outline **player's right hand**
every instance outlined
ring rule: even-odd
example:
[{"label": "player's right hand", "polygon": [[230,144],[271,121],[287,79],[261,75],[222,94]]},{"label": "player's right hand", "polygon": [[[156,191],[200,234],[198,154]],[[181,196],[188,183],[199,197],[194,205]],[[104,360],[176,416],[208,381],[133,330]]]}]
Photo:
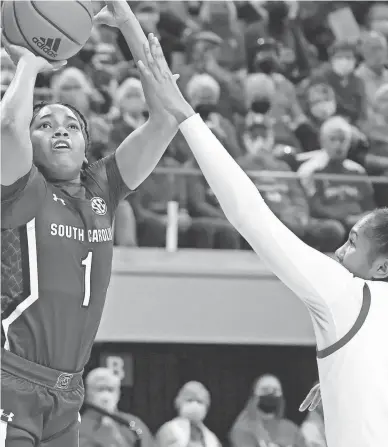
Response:
[{"label": "player's right hand", "polygon": [[312,388],[305,399],[300,406],[299,411],[303,412],[307,409],[310,411],[314,411],[317,407],[321,401],[320,384],[318,383]]},{"label": "player's right hand", "polygon": [[58,70],[67,64],[67,61],[50,62],[42,57],[34,55],[31,51],[26,48],[16,45],[10,43],[6,38],[4,34],[1,29],[1,41],[2,45],[8,54],[16,67],[21,59],[28,60],[29,66],[33,66],[37,71],[37,73],[49,71],[53,71]]}]

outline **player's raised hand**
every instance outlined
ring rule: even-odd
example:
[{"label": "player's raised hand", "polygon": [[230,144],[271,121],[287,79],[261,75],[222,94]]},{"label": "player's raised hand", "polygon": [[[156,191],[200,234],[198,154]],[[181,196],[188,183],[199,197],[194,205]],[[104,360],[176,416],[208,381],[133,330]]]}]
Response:
[{"label": "player's raised hand", "polygon": [[299,411],[303,412],[307,409],[310,411],[314,411],[317,407],[321,401],[320,384],[318,383],[312,388],[300,406]]},{"label": "player's raised hand", "polygon": [[23,58],[28,60],[29,66],[33,66],[38,72],[43,72],[55,70],[58,70],[67,64],[67,61],[51,62],[48,61],[42,57],[36,55],[26,48],[16,45],[10,43],[6,38],[4,34],[1,29],[1,42],[4,48],[10,57],[13,63],[17,66],[18,62]]},{"label": "player's raised hand", "polygon": [[104,24],[108,26],[115,27],[119,27],[128,20],[128,15],[131,11],[130,7],[126,0],[105,0],[106,5],[94,18],[94,24]]},{"label": "player's raised hand", "polygon": [[194,111],[184,98],[177,85],[177,80],[180,75],[173,75],[168,66],[158,39],[153,34],[149,34],[149,44],[143,46],[146,58],[146,63],[138,60],[137,64],[142,77],[142,81],[146,88],[156,96],[163,105],[164,109],[178,120],[178,122],[182,122],[186,117],[194,114]]}]

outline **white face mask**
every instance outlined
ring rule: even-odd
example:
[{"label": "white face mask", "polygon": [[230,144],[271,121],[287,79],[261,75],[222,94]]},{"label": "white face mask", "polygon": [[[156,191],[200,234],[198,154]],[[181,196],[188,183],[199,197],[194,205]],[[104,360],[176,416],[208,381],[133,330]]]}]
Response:
[{"label": "white face mask", "polygon": [[207,408],[204,404],[194,401],[190,402],[185,402],[182,406],[180,410],[180,415],[183,417],[196,422],[201,422],[203,421],[205,417],[207,412]]},{"label": "white face mask", "polygon": [[311,112],[314,117],[320,120],[325,120],[330,117],[333,116],[336,110],[336,103],[333,101],[323,101],[313,104],[310,108]]},{"label": "white face mask", "polygon": [[335,58],[332,62],[332,65],[334,72],[341,76],[345,76],[348,75],[354,70],[355,66],[355,61],[351,59],[347,58],[337,57],[339,58]]}]

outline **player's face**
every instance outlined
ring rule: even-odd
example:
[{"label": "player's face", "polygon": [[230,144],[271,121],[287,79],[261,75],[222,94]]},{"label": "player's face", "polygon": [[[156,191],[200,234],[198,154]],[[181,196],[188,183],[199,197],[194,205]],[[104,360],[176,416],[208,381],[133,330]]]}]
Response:
[{"label": "player's face", "polygon": [[387,260],[384,256],[376,255],[376,248],[372,238],[368,230],[368,224],[370,217],[362,218],[351,230],[348,239],[343,246],[338,249],[335,254],[336,260],[340,263],[355,276],[366,280],[377,279],[381,280],[386,277],[384,265],[385,267]]},{"label": "player's face", "polygon": [[40,169],[44,171],[48,178],[61,181],[69,181],[79,178],[82,165],[85,160],[85,148],[86,144],[81,125],[76,116],[70,109],[62,105],[57,104],[43,107],[32,123],[30,130],[30,135],[34,153],[34,162]]}]

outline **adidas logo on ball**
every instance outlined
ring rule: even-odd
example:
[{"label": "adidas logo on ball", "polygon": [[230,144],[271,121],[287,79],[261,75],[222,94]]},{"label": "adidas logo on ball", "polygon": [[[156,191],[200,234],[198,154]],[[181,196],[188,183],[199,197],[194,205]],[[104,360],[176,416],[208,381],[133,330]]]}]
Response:
[{"label": "adidas logo on ball", "polygon": [[57,52],[59,48],[61,40],[60,38],[54,38],[56,39],[51,38],[35,37],[32,40],[36,45],[39,48],[48,56],[53,58],[57,57]]}]

